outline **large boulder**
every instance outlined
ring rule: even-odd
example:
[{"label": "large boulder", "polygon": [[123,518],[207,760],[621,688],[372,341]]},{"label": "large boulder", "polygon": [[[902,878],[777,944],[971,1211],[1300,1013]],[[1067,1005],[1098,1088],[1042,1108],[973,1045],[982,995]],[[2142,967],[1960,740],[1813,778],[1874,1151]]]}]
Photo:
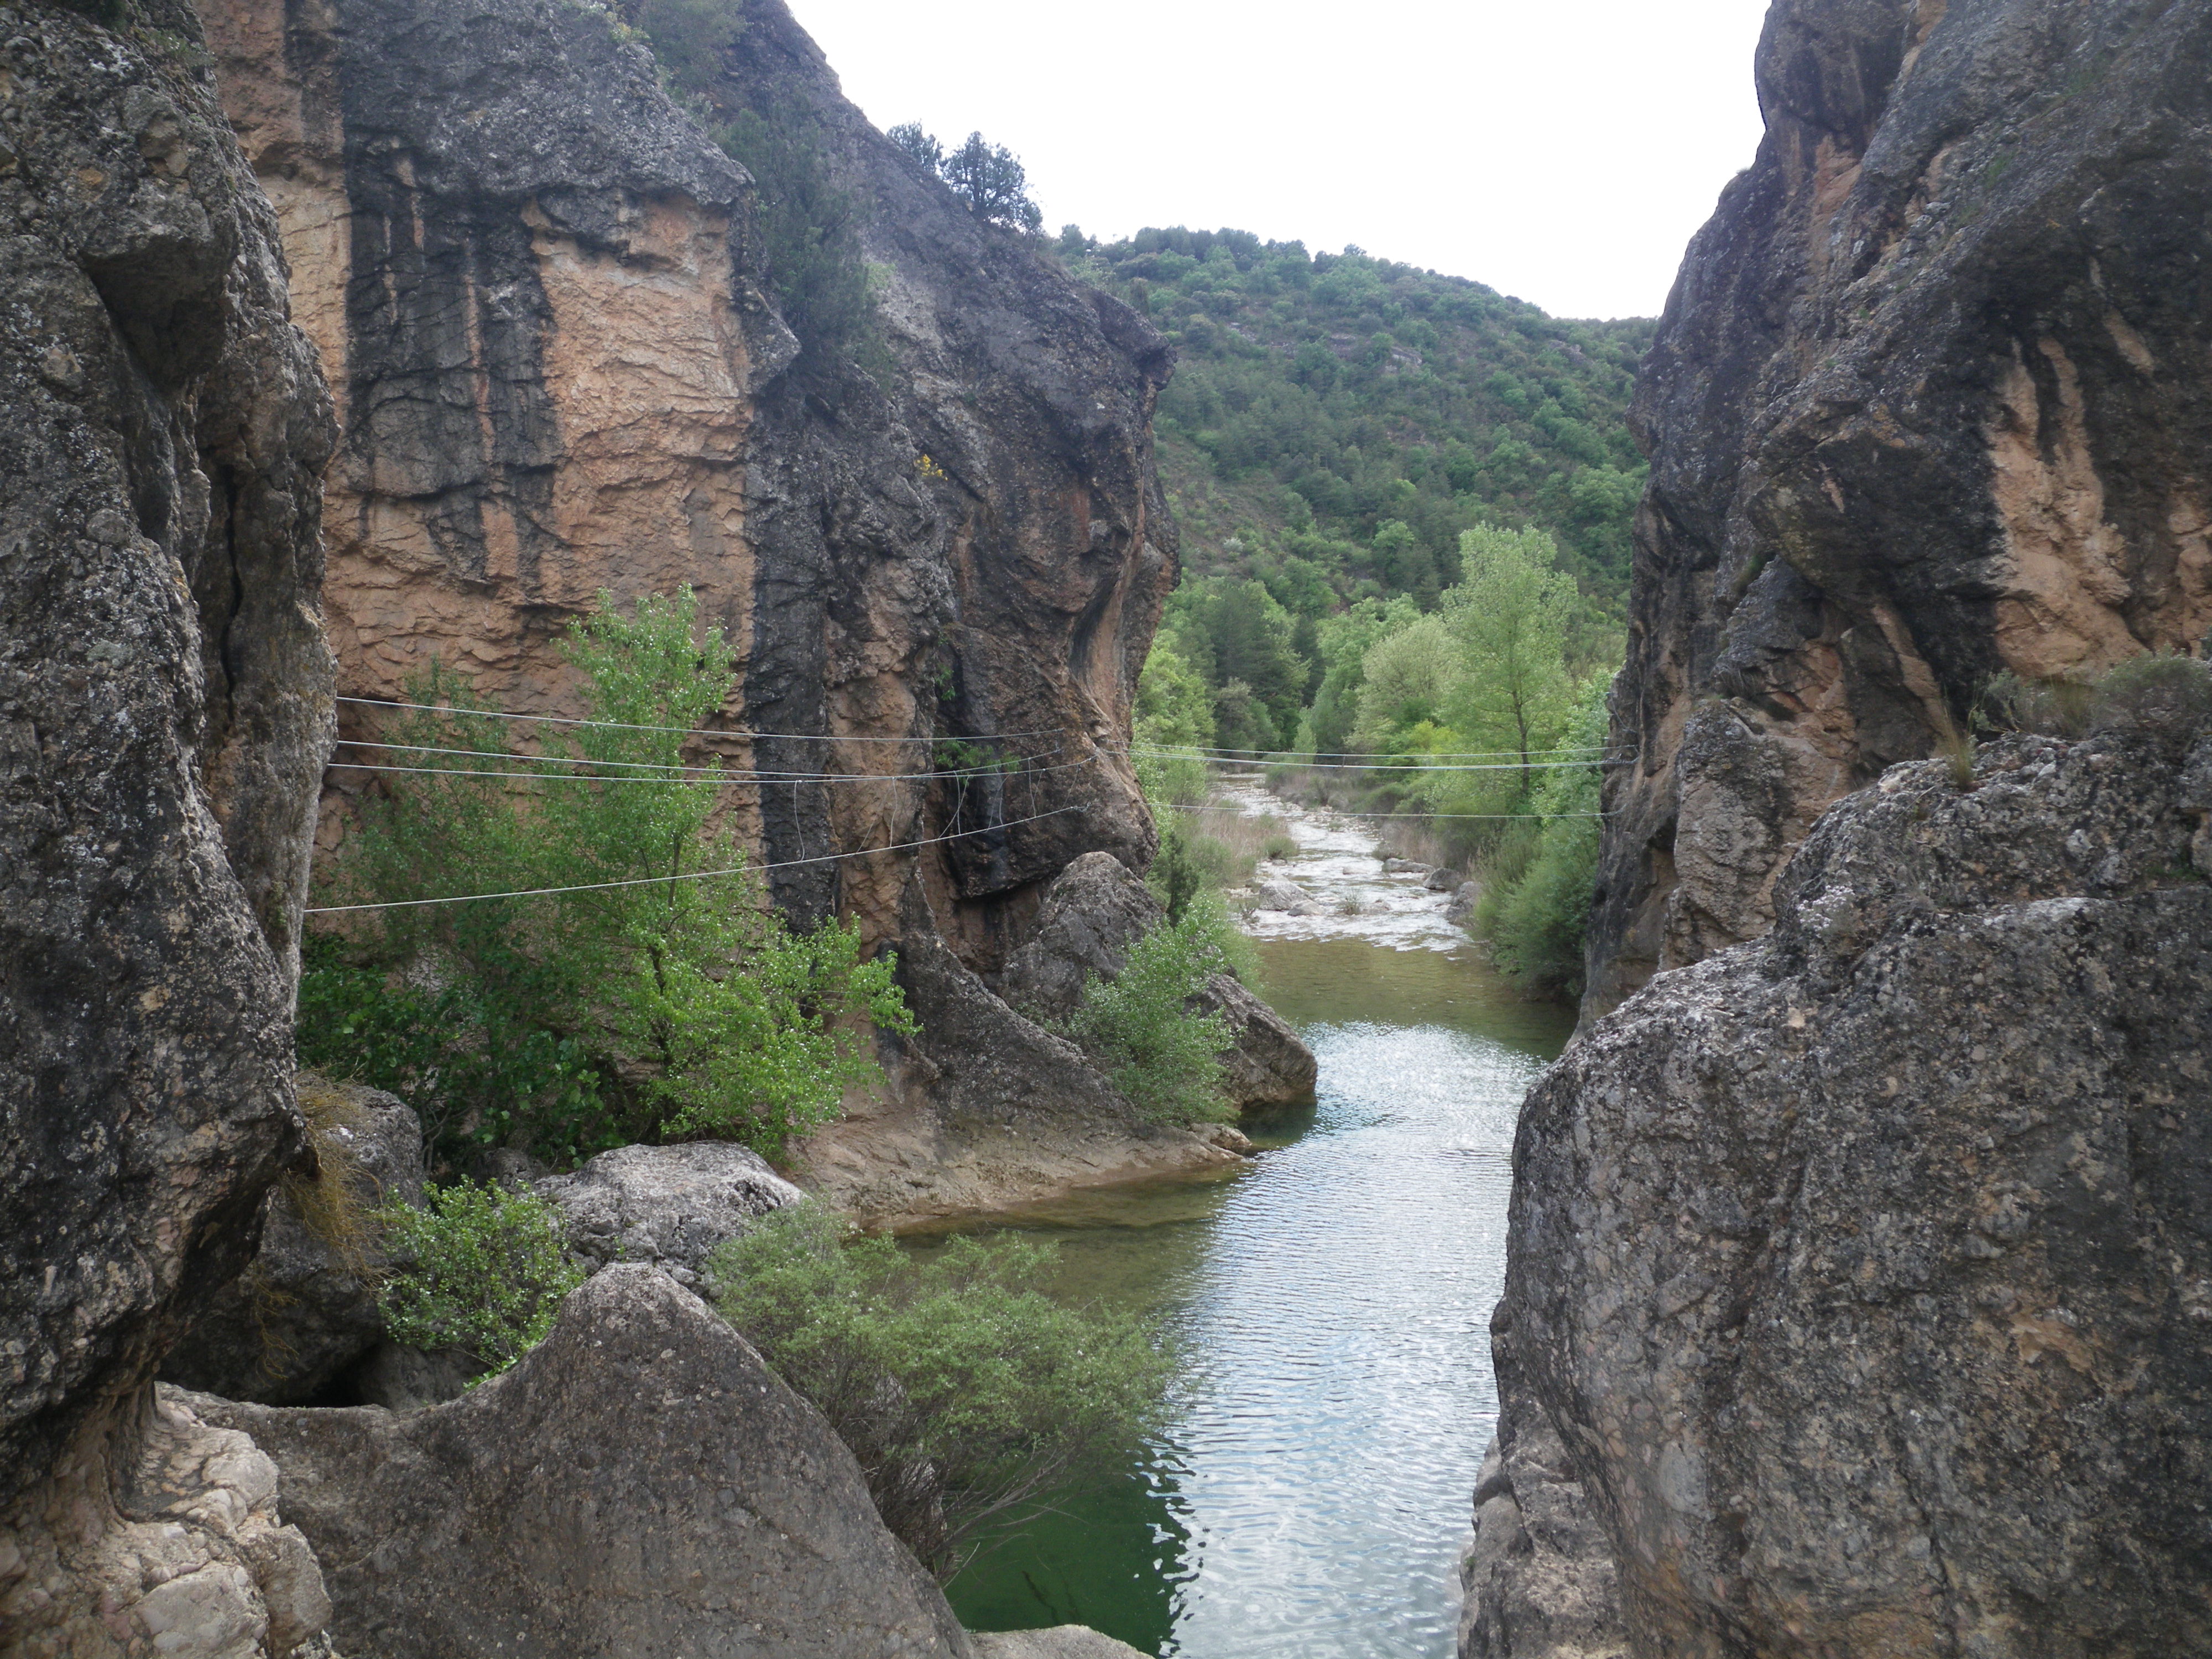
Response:
[{"label": "large boulder", "polygon": [[1905,763],[1823,817],[1777,887],[1775,928],[1764,939],[1663,975],[1581,1036],[1529,1096],[1516,1138],[1507,1285],[1493,1329],[1508,1414],[1543,1413],[1608,1540],[1635,1652],[1731,1659],[1967,1653],[1981,1659],[2212,1652],[2212,849],[2194,845],[2212,811],[2212,743],[2114,733],[2076,743],[2018,737],[1984,748],[1963,785],[1948,762]]},{"label": "large boulder", "polygon": [[223,1289],[163,1363],[163,1379],[202,1392],[277,1404],[302,1402],[318,1396],[384,1341],[385,1324],[377,1297],[378,1279],[392,1265],[379,1230],[366,1213],[385,1202],[420,1203],[424,1171],[422,1127],[416,1112],[398,1097],[366,1086],[302,1077],[299,1091],[324,1168],[315,1182],[291,1176],[271,1189],[265,1202],[260,1248],[243,1273]]},{"label": "large boulder", "polygon": [[1035,919],[1024,942],[1011,955],[997,986],[1003,999],[1031,1018],[1063,1021],[1075,1012],[1091,976],[1110,980],[1118,975],[1134,941],[1164,918],[1163,907],[1144,882],[1109,853],[1098,852],[1079,857],[1045,885]]},{"label": "large boulder", "polygon": [[585,1653],[652,1659],[757,1655],[759,1659],[966,1659],[972,1649],[935,1584],[879,1521],[855,1461],[825,1422],[695,1296],[651,1267],[617,1263],[569,1295],[552,1335],[511,1369],[455,1401],[401,1417],[376,1407],[302,1410],[184,1397],[203,1418],[246,1431],[277,1462],[287,1510],[325,1564],[334,1644],[354,1659],[403,1655],[408,1659],[570,1659]]},{"label": "large boulder", "polygon": [[[1143,881],[1109,853],[1092,853],[1077,860],[1047,885],[1029,936],[1012,955],[999,986],[1007,1002],[1035,1018],[1062,1021],[1073,1013],[1091,976],[1111,979],[1119,975],[1136,939],[1164,920],[1164,909]],[[1231,974],[1218,974],[1193,1001],[1194,1012],[1221,1014],[1231,1033],[1232,1045],[1221,1054],[1228,1097],[1241,1109],[1257,1109],[1307,1101],[1313,1094],[1317,1069],[1312,1054],[1285,1021]]]},{"label": "large boulder", "polygon": [[537,1181],[533,1191],[563,1212],[570,1248],[596,1269],[619,1261],[643,1262],[658,1267],[689,1288],[699,1289],[708,1259],[720,1244],[744,1233],[753,1221],[772,1211],[805,1201],[805,1194],[749,1149],[727,1143],[707,1142],[672,1146],[630,1146],[599,1154],[573,1173]]}]

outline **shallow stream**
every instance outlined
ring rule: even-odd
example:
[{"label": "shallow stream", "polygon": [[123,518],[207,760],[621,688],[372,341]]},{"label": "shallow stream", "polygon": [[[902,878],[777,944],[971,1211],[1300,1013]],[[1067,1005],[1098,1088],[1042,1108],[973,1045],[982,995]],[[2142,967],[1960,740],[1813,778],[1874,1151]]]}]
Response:
[{"label": "shallow stream", "polygon": [[1056,1511],[998,1540],[948,1588],[963,1622],[982,1630],[1086,1623],[1164,1659],[1446,1659],[1457,1613],[1455,1559],[1468,1527],[1468,1498],[1496,1413],[1486,1326],[1501,1285],[1514,1115],[1530,1079],[1566,1041],[1570,1015],[1522,1001],[1480,961],[1416,874],[1384,872],[1372,835],[1351,818],[1301,815],[1247,789],[1234,796],[1247,811],[1286,817],[1300,852],[1261,872],[1295,883],[1322,906],[1318,915],[1261,910],[1247,921],[1261,955],[1262,991],[1313,1048],[1320,1062],[1316,1105],[1285,1121],[1247,1127],[1267,1151],[1231,1181],[1112,1188],[995,1219],[1054,1238],[1066,1293],[1158,1310],[1177,1337],[1187,1370],[1173,1424],[1113,1475],[1061,1496]]}]

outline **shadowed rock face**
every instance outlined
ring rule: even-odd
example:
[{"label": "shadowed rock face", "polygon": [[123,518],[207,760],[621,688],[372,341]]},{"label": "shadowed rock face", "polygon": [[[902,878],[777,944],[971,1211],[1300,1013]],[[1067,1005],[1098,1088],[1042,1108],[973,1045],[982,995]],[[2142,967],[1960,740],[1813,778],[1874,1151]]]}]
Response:
[{"label": "shadowed rock face", "polygon": [[178,1395],[207,1419],[245,1430],[276,1461],[290,1513],[325,1562],[337,1605],[332,1642],[349,1658],[473,1659],[495,1653],[558,1659],[599,1652],[653,1659],[707,1655],[729,1659],[968,1659],[969,1643],[933,1580],[881,1524],[852,1455],[814,1409],[790,1391],[737,1334],[675,1281],[641,1264],[615,1264],[569,1295],[553,1334],[510,1370],[450,1402],[399,1417],[378,1407],[290,1410]]},{"label": "shadowed rock face", "polygon": [[[271,1188],[263,1202],[260,1248],[242,1272],[219,1293],[161,1364],[161,1380],[226,1397],[289,1404],[316,1399],[385,1340],[386,1327],[377,1295],[380,1276],[392,1267],[378,1227],[369,1223],[335,1240],[307,1222],[295,1198],[296,1183],[288,1180]],[[339,1085],[308,1074],[299,1080],[302,1105],[325,1120],[316,1140],[326,1177],[335,1172],[360,1212],[389,1203],[421,1204],[424,1170],[422,1126],[414,1110],[394,1096],[356,1085]]]},{"label": "shadowed rock face", "polygon": [[1902,765],[1823,817],[1777,889],[1777,924],[1765,939],[1662,977],[1583,1036],[1531,1094],[1517,1137],[1508,1284],[1493,1328],[1502,1378],[1541,1403],[1610,1539],[1635,1653],[1689,1656],[2151,1656],[2212,1650],[2212,1530],[2203,1507],[2212,1407],[2212,1096],[2203,1060],[2212,1016],[2212,854],[2192,849],[2212,809],[2212,747],[2108,735],[2075,744],[2017,738],[1984,748],[1966,791],[1937,761]]},{"label": "shadowed rock face", "polygon": [[1691,246],[1640,383],[1633,417],[1652,453],[1652,482],[1638,516],[1629,664],[1614,692],[1613,739],[1638,757],[1613,775],[1589,975],[1589,1012],[1602,1013],[1650,975],[1766,929],[1774,879],[1821,809],[1899,760],[1929,755],[1989,674],[2090,672],[2148,649],[2191,648],[2212,624],[2212,9],[2197,0],[1778,0],[1758,56],[1766,139]]},{"label": "shadowed rock face", "polygon": [[194,1437],[151,1412],[150,1377],[163,1347],[254,1249],[261,1194],[302,1144],[293,1096],[290,1013],[313,799],[330,726],[330,659],[318,629],[318,474],[331,447],[329,404],[311,349],[289,324],[273,219],[199,74],[191,14],[155,0],[125,35],[60,8],[0,6],[0,1647],[11,1653],[120,1651],[196,1608],[227,1632],[225,1652],[288,1651],[306,1633],[277,1619],[276,1558],[255,1565],[274,1517],[172,1449]]},{"label": "shadowed rock face", "polygon": [[[825,199],[842,203],[874,288],[871,325],[835,347],[801,346],[779,313],[749,177],[661,94],[649,56],[616,37],[607,14],[551,0],[207,1],[224,100],[282,218],[297,307],[337,389],[343,437],[330,472],[328,611],[343,693],[392,698],[436,659],[498,708],[575,715],[582,704],[555,637],[606,589],[620,602],[688,582],[737,648],[740,682],[708,752],[781,778],[730,787],[725,817],[798,924],[842,913],[915,963],[927,931],[952,977],[994,972],[1021,939],[1042,883],[1094,848],[1142,869],[1157,840],[1124,758],[1133,684],[1176,569],[1175,540],[1152,464],[1149,421],[1170,354],[1133,312],[1073,281],[1023,239],[983,225],[868,125],[778,0],[756,0],[714,91],[710,125],[762,118],[815,167]],[[975,1115],[931,1080],[968,1062],[953,1034],[924,1030],[892,1091],[944,1154]],[[334,852],[366,775],[337,770],[320,842]],[[991,1153],[1001,1196],[1054,1182],[1002,1147]],[[1012,757],[1019,770],[951,781],[934,771]],[[374,737],[371,711],[344,705],[342,735]],[[844,857],[957,833],[950,844]],[[1110,1111],[1101,1139],[1127,1138]]]}]

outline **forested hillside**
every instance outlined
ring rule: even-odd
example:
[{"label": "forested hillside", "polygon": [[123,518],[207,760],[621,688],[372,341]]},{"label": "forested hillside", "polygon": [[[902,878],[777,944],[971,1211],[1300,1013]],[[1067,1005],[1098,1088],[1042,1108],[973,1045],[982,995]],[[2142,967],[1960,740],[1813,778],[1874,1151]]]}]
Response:
[{"label": "forested hillside", "polygon": [[1187,568],[1194,575],[1256,575],[1291,609],[1406,592],[1427,608],[1457,576],[1459,534],[1479,523],[1551,530],[1565,568],[1593,598],[1617,601],[1626,590],[1629,518],[1643,483],[1643,461],[1624,423],[1636,366],[1656,325],[1651,321],[1567,322],[1479,284],[1356,252],[1309,254],[1301,243],[1266,242],[1242,230],[1146,229],[1127,241],[1099,245],[1070,228],[1058,245],[1071,270],[1143,310],[1177,346],[1181,361],[1159,410],[1159,457],[1184,529]]}]

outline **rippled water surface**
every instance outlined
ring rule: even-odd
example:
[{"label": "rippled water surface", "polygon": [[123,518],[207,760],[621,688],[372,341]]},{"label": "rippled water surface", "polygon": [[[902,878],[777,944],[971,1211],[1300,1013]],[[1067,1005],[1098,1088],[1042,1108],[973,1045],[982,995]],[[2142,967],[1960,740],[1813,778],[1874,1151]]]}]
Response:
[{"label": "rippled water surface", "polygon": [[1153,1654],[1198,1659],[1443,1659],[1456,1616],[1455,1556],[1467,1531],[1469,1494],[1496,1410],[1486,1324],[1501,1285],[1511,1133],[1521,1095],[1568,1035],[1567,1015],[1521,1002],[1474,957],[1413,876],[1386,877],[1366,842],[1340,824],[1298,823],[1301,857],[1267,869],[1295,880],[1328,907],[1323,919],[1255,917],[1266,994],[1313,1046],[1321,1064],[1316,1106],[1255,1134],[1269,1150],[1234,1181],[1103,1192],[1004,1218],[1058,1240],[1064,1291],[1161,1310],[1179,1339],[1188,1372],[1176,1420],[1160,1443],[1138,1450],[1116,1476],[1063,1496],[1057,1511],[1000,1541],[949,1587],[955,1607],[971,1627],[1000,1630],[1073,1621],[1090,1624]]}]

